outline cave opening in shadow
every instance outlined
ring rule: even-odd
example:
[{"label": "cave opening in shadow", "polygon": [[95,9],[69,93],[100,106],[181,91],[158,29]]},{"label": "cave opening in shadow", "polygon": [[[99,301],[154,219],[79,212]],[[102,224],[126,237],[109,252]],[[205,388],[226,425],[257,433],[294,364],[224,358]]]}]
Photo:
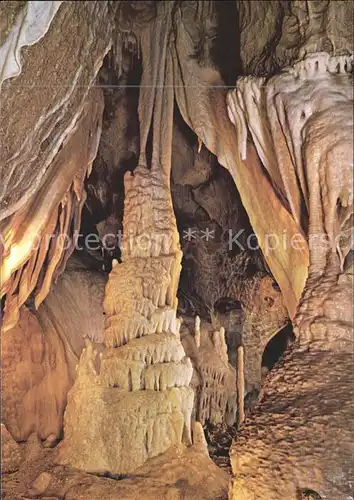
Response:
[{"label": "cave opening in shadow", "polygon": [[268,343],[263,353],[262,360],[262,372],[266,373],[272,369],[282,356],[287,348],[295,339],[295,335],[293,331],[293,327],[291,322],[290,322],[285,326],[275,335],[271,339]]},{"label": "cave opening in shadow", "polygon": [[2,323],[3,314],[4,312],[6,296],[3,296],[0,300],[0,327]]}]

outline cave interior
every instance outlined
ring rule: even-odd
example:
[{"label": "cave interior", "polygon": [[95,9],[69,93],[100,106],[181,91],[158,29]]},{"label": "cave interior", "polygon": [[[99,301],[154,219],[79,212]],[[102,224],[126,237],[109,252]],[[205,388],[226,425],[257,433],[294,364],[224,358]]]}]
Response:
[{"label": "cave interior", "polygon": [[353,3],[345,0],[101,1],[0,1],[0,245],[1,337],[1,498],[11,500],[38,498],[50,500],[302,500],[354,500],[353,219]]}]

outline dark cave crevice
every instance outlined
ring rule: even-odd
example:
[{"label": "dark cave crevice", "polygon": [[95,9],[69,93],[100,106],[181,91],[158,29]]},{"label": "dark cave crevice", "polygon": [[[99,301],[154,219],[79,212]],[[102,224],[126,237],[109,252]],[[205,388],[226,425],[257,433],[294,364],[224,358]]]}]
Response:
[{"label": "dark cave crevice", "polygon": [[224,81],[227,86],[235,86],[237,77],[244,74],[241,56],[240,30],[235,30],[234,26],[239,24],[239,14],[236,1],[231,0],[224,0],[215,3],[216,14],[219,30],[215,41],[214,56],[220,68],[220,72]]},{"label": "dark cave crevice", "polygon": [[268,371],[272,369],[282,356],[287,348],[295,339],[295,335],[293,331],[293,325],[289,322],[286,326],[281,329],[278,333],[274,335],[268,343],[263,353],[262,360],[262,369]]}]

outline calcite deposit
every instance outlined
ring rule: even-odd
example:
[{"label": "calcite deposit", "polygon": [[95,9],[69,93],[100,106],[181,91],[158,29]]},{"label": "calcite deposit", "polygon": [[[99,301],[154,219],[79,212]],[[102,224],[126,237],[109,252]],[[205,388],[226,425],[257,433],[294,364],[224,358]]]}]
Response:
[{"label": "calcite deposit", "polygon": [[28,1],[0,2],[0,251],[2,495],[7,499],[139,499],[248,500],[353,500],[353,177],[353,4],[345,0],[247,1],[67,1]]}]

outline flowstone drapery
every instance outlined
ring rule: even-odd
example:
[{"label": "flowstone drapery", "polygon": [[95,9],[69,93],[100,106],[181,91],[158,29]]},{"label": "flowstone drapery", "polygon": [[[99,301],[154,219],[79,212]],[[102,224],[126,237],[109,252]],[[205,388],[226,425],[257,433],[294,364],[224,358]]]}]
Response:
[{"label": "flowstone drapery", "polygon": [[0,132],[1,159],[0,164],[0,298],[7,297],[2,327],[4,332],[15,326],[19,318],[19,309],[34,292],[37,308],[48,294],[52,284],[63,271],[76,243],[75,237],[80,228],[81,214],[86,198],[84,183],[86,176],[90,174],[100,141],[104,103],[101,89],[93,86],[103,59],[110,48],[113,23],[108,20],[109,3],[105,1],[73,3],[56,1],[38,2],[1,3],[0,56],[1,117]]}]

